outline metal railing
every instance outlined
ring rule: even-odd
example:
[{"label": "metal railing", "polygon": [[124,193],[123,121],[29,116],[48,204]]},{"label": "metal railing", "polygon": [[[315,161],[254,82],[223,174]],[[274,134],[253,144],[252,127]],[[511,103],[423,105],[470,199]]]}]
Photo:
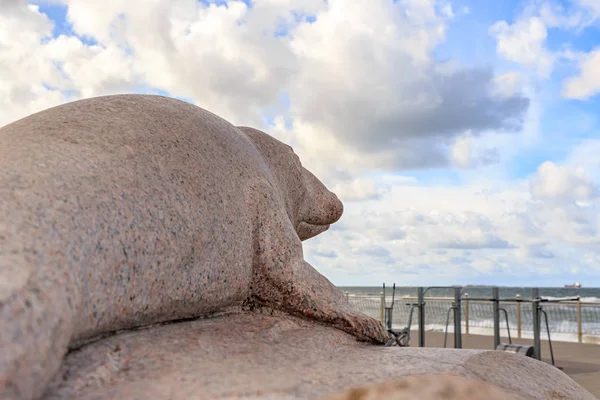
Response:
[{"label": "metal railing", "polygon": [[[512,299],[498,299],[497,303],[501,315],[494,316],[495,303],[491,297],[485,300],[469,298],[467,293],[461,297],[459,319],[455,321],[455,313],[451,315],[453,331],[461,326],[461,333],[468,334],[472,333],[474,328],[494,330],[494,336],[506,335],[510,332],[511,337],[522,338],[526,336],[531,337],[534,333],[535,307],[531,299],[522,299],[519,295]],[[542,301],[543,309],[548,314],[550,333],[571,334],[576,335],[579,343],[583,342],[584,336],[595,336],[600,337],[600,302],[585,302],[578,299],[563,301],[556,303]],[[424,297],[423,301],[427,305],[418,311],[414,317],[413,326],[420,326],[420,321],[426,310],[425,325],[439,328],[446,324],[448,316],[448,311],[455,304],[455,299],[444,297]],[[362,312],[384,323],[385,296],[358,296],[345,293],[351,305]],[[398,297],[394,305],[393,313],[395,326],[403,326],[407,325],[410,308],[410,304],[419,302],[419,297]],[[543,324],[539,328],[539,333],[546,333],[546,328]],[[500,322],[496,328],[494,322],[497,318]]]}]

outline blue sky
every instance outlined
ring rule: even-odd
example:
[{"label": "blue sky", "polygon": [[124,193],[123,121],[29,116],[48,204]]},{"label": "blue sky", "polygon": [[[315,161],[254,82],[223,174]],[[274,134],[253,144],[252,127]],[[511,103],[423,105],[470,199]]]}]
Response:
[{"label": "blue sky", "polygon": [[[547,160],[561,161],[568,153],[572,146],[587,138],[597,138],[600,131],[600,122],[598,118],[600,107],[600,97],[596,96],[585,100],[572,100],[561,98],[562,82],[568,77],[576,73],[576,65],[564,61],[559,63],[548,80],[534,80],[541,105],[542,113],[540,124],[543,143],[531,149],[524,149],[510,166],[511,174],[514,179],[525,178],[535,172],[540,163]],[[448,40],[439,50],[440,57],[460,60],[467,65],[490,65],[497,71],[514,70],[516,63],[504,60],[496,52],[496,42],[489,32],[489,27],[498,21],[505,20],[510,24],[519,19],[521,10],[528,3],[524,1],[510,0],[499,2],[462,1],[453,2],[454,8],[468,7],[469,12],[458,16],[455,23],[450,25],[447,36]],[[567,46],[574,51],[588,52],[594,49],[600,42],[600,31],[597,25],[578,32],[558,28],[548,29],[547,48],[554,51],[560,51]],[[568,1],[560,1],[559,3],[568,9],[574,6]]]},{"label": "blue sky", "polygon": [[[415,2],[378,0],[363,2],[306,0],[277,3],[258,1],[243,7],[233,2],[199,2],[195,10],[182,1],[164,8],[135,0],[122,4],[89,0],[35,2],[54,27],[48,27],[31,8],[0,24],[21,34],[4,55],[12,79],[0,87],[0,97],[9,99],[0,113],[0,125],[43,108],[84,97],[132,91],[172,96],[208,109],[236,124],[255,126],[292,145],[304,164],[340,196],[347,208],[338,226],[304,244],[306,259],[337,284],[379,283],[385,275],[412,284],[478,282],[561,284],[575,280],[600,287],[600,236],[594,233],[600,225],[600,162],[596,161],[596,149],[600,150],[600,78],[595,78],[593,64],[584,75],[580,68],[593,57],[600,41],[600,10],[587,0],[436,1],[417,7]],[[503,122],[520,115],[525,119],[514,132],[504,132]],[[483,67],[492,72],[493,82],[476,71]],[[459,74],[443,75],[448,61]],[[471,76],[471,86],[461,86],[460,76]],[[27,54],[38,54],[37,63],[26,62]],[[511,244],[505,248],[493,247],[498,240]],[[462,104],[464,99],[474,99],[482,104]],[[500,92],[514,103],[498,101]],[[540,28],[548,34],[540,39]]]},{"label": "blue sky", "polygon": [[38,4],[40,12],[48,16],[50,20],[54,23],[54,28],[51,36],[55,38],[61,35],[74,36],[80,39],[84,43],[88,45],[95,45],[99,43],[92,37],[85,35],[81,35],[74,31],[72,26],[67,17],[68,6],[61,3],[49,3],[41,1],[43,2],[32,2],[32,4]]}]

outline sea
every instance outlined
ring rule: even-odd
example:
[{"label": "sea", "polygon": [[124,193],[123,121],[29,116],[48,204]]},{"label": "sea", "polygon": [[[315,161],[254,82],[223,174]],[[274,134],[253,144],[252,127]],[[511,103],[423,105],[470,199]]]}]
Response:
[{"label": "sea", "polygon": [[[547,340],[549,331],[552,340],[576,342],[579,340],[578,330],[581,325],[582,342],[600,344],[600,288],[592,288],[538,287],[539,297],[551,301],[540,303],[547,316],[547,330],[546,317],[542,316],[542,339]],[[512,338],[517,337],[518,314],[521,322],[521,338],[533,338],[531,303],[525,302],[520,304],[520,312],[517,311],[517,303],[513,301],[518,298],[525,300],[532,298],[532,287],[498,287],[501,309],[501,336],[506,337],[510,334]],[[425,330],[453,333],[453,313],[449,311],[454,295],[454,287],[427,289],[425,296]],[[380,319],[382,286],[338,286],[340,290],[348,295],[350,303],[359,310],[375,318]],[[492,302],[474,301],[469,300],[469,334],[493,335]],[[396,286],[394,296],[393,329],[402,329],[408,326],[411,304],[417,295],[417,287]],[[465,332],[465,298],[492,298],[492,286],[463,286],[462,318],[463,332]],[[391,306],[393,289],[391,285],[385,288],[386,307]],[[418,325],[415,310],[411,323],[411,330],[416,330]],[[578,298],[581,303],[581,321],[578,321],[577,303],[573,301]]]}]

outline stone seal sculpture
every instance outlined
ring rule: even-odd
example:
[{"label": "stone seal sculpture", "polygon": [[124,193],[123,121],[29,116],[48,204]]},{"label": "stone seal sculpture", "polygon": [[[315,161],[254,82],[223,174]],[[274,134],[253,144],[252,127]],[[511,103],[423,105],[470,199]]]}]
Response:
[{"label": "stone seal sculpture", "polygon": [[301,241],[321,233],[340,218],[343,204],[314,176],[303,167],[291,148],[258,130],[234,126],[210,112],[178,100],[153,95],[119,95],[80,100],[34,114],[0,129],[0,364],[0,399],[30,399],[40,397],[68,350],[107,333],[165,322],[211,315],[235,307],[276,310],[335,326],[362,341],[381,343],[388,338],[380,322],[352,309],[339,291],[303,259]]}]

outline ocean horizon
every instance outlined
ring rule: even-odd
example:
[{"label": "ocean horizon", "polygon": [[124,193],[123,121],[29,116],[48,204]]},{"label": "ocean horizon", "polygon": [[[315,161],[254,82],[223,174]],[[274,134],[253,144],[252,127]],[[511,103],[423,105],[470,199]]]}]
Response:
[{"label": "ocean horizon", "polygon": [[[511,298],[516,299],[517,295],[525,299],[532,297],[532,289],[537,288],[541,297],[551,299],[569,298],[580,297],[581,302],[600,302],[600,288],[592,287],[569,288],[561,287],[512,286],[494,286],[499,288],[499,295],[501,299],[506,298]],[[382,286],[336,286],[342,291],[355,296],[380,296],[383,290]],[[469,297],[491,297],[493,285],[470,285],[468,286],[463,286],[463,293],[469,295]],[[432,288],[427,291],[426,297],[441,297],[454,298],[454,287],[447,288]],[[417,286],[398,286],[397,284],[395,293],[397,298],[406,297],[417,297]],[[386,285],[386,296],[392,296],[392,285]]]}]

